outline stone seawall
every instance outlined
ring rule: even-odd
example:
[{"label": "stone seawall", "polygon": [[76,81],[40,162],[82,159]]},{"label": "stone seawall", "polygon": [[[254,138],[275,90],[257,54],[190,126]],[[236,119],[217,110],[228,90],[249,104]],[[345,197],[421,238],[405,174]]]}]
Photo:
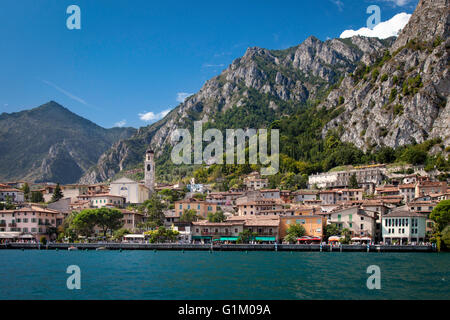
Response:
[{"label": "stone seawall", "polygon": [[306,244],[276,244],[225,244],[212,246],[205,244],[149,244],[127,243],[88,243],[84,244],[78,243],[74,244],[60,243],[53,243],[48,245],[23,243],[11,243],[7,244],[0,244],[0,249],[39,250],[68,250],[70,246],[82,250],[150,250],[195,251],[294,251],[311,251],[334,252],[435,252],[435,248],[430,245],[403,246],[395,245],[361,245],[345,245],[337,246],[313,244],[310,245]]}]

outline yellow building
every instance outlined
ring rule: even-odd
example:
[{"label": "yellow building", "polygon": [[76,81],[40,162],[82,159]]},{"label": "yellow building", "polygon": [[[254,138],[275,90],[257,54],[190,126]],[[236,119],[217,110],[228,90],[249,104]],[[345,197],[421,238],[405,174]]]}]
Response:
[{"label": "yellow building", "polygon": [[205,201],[199,200],[193,198],[191,199],[183,200],[175,202],[174,210],[181,215],[182,215],[185,210],[194,210],[198,213],[196,214],[206,218],[207,218],[208,214],[210,213],[214,213],[216,212],[218,207],[216,203],[210,203]]},{"label": "yellow building", "polygon": [[326,217],[321,215],[300,215],[296,216],[284,216],[280,217],[280,221],[279,234],[281,240],[286,236],[288,228],[292,225],[299,224],[303,226],[306,232],[304,236],[317,237],[322,239],[323,237],[324,228],[326,224]]}]

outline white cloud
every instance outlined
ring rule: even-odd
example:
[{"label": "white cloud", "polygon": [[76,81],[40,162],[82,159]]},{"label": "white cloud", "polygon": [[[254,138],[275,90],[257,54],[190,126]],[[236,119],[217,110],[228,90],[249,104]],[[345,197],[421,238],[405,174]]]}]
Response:
[{"label": "white cloud", "polygon": [[[340,38],[349,38],[353,36],[358,35],[369,37],[376,37],[381,39],[385,39],[393,36],[397,36],[402,29],[403,29],[410,19],[411,15],[403,12],[396,15],[389,20],[378,24],[372,29],[365,27],[361,28],[358,30],[345,30],[340,36]],[[400,2],[401,0],[397,0]]]},{"label": "white cloud", "polygon": [[192,93],[180,92],[176,94],[178,95],[177,96],[176,101],[182,103],[186,100],[185,99],[191,95],[192,95]]},{"label": "white cloud", "polygon": [[120,121],[119,121],[114,124],[114,127],[124,127],[126,125],[127,121],[125,119]]},{"label": "white cloud", "polygon": [[156,121],[163,118],[164,117],[170,112],[170,109],[168,109],[161,112],[155,114],[154,112],[150,112],[140,113],[138,114],[140,119],[143,121],[150,122]]}]

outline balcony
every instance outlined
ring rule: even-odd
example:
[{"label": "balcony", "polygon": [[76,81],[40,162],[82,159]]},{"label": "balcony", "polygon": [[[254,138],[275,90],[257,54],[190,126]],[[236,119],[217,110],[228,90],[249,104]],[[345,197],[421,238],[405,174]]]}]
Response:
[{"label": "balcony", "polygon": [[17,223],[10,223],[9,222],[8,227],[17,227]]},{"label": "balcony", "polygon": [[202,230],[201,235],[204,236],[230,236],[233,234],[230,232],[203,232]]}]

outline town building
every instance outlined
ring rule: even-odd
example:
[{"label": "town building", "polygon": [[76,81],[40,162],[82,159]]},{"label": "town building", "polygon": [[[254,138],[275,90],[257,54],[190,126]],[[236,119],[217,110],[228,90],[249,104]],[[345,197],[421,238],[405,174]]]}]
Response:
[{"label": "town building", "polygon": [[3,187],[1,188],[0,189],[0,201],[6,202],[8,199],[12,202],[17,203],[23,203],[24,201],[24,195],[23,191],[15,188],[7,187]]},{"label": "town building", "polygon": [[108,194],[97,194],[93,195],[86,196],[90,201],[90,206],[95,208],[112,207],[123,207],[125,203],[125,197]]},{"label": "town building", "polygon": [[361,186],[366,190],[371,190],[373,185],[380,185],[384,178],[385,165],[371,165],[367,166],[361,166],[350,170],[340,171],[321,173],[309,176],[308,181],[309,188],[319,187],[320,188],[325,188],[348,187],[350,184],[350,180],[351,176],[355,175],[358,183]]},{"label": "town building", "polygon": [[318,191],[316,190],[299,190],[294,192],[293,193],[293,202],[304,202],[310,200],[317,200],[318,195]]},{"label": "town building", "polygon": [[393,243],[403,244],[415,242],[421,242],[425,241],[426,231],[426,215],[421,214],[413,211],[409,211],[406,207],[402,207],[392,211],[392,212],[382,217],[382,234],[383,242],[387,244],[395,244]]},{"label": "town building", "polygon": [[201,216],[206,219],[207,218],[209,213],[215,214],[214,213],[219,210],[217,209],[219,208],[217,204],[204,201],[193,198],[189,199],[186,199],[178,201],[175,202],[174,207],[175,211],[181,216],[184,212],[186,210],[195,210],[197,214]]},{"label": "town building", "polygon": [[122,213],[123,214],[123,218],[122,220],[123,224],[122,228],[124,228],[133,232],[137,231],[139,229],[139,225],[144,222],[144,215],[141,213],[124,209],[119,209]]},{"label": "town building", "polygon": [[215,240],[223,241],[236,242],[240,234],[244,229],[244,221],[227,221],[219,223],[215,223],[204,220],[200,220],[202,221],[192,222],[192,229],[191,227],[192,235],[192,241],[197,242],[205,242],[209,243]]},{"label": "town building", "polygon": [[305,236],[313,237],[317,237],[323,240],[324,233],[324,229],[326,225],[327,217],[323,215],[300,215],[296,216],[280,216],[280,237],[281,241],[287,234],[288,229],[291,225],[295,224],[299,224],[303,226],[306,232]]},{"label": "town building", "polygon": [[246,202],[238,203],[237,206],[238,216],[244,216],[259,215],[263,212],[266,212],[272,210],[280,210],[284,209],[284,205],[280,202],[273,199],[262,199],[258,200],[251,200]]},{"label": "town building", "polygon": [[408,184],[401,184],[398,186],[399,192],[399,194],[403,196],[403,202],[406,203],[412,201],[415,197],[415,183],[410,183]]},{"label": "town building", "polygon": [[278,189],[262,189],[261,188],[260,193],[261,198],[266,199],[281,199],[281,191]]},{"label": "town building", "polygon": [[[46,209],[33,205],[33,206],[12,210],[4,210],[0,211],[0,232],[13,232],[17,235],[16,239],[23,239],[39,241],[40,237],[44,236],[48,239],[50,239],[50,234],[49,229],[51,228],[55,229],[62,224],[65,218],[63,214],[56,210]],[[52,236],[56,237],[56,231]]]},{"label": "town building", "polygon": [[354,207],[340,209],[324,214],[327,218],[329,224],[335,224],[340,229],[349,229],[352,235],[356,237],[370,237],[373,241],[377,238],[376,231],[376,223],[377,217],[375,217],[371,214],[369,214],[363,209],[358,206],[352,206]]},{"label": "town building", "polygon": [[149,188],[145,185],[125,177],[120,178],[110,183],[110,190],[109,194],[124,197],[126,203],[135,204],[141,204],[149,199],[150,192],[151,192]]},{"label": "town building", "polygon": [[257,172],[253,172],[244,178],[244,185],[246,186],[247,190],[258,190],[263,189],[268,187],[268,179],[266,178],[261,178],[259,173]]},{"label": "town building", "polygon": [[415,197],[417,198],[426,195],[444,193],[448,192],[447,191],[447,184],[444,180],[444,182],[432,181],[421,181],[416,184],[415,191]]},{"label": "town building", "polygon": [[244,231],[247,230],[256,235],[252,241],[259,242],[263,242],[267,243],[278,242],[279,238],[279,232],[278,232],[280,221],[280,217],[276,215],[269,215],[265,216],[232,216],[227,218],[226,222],[240,222],[244,224]]}]

